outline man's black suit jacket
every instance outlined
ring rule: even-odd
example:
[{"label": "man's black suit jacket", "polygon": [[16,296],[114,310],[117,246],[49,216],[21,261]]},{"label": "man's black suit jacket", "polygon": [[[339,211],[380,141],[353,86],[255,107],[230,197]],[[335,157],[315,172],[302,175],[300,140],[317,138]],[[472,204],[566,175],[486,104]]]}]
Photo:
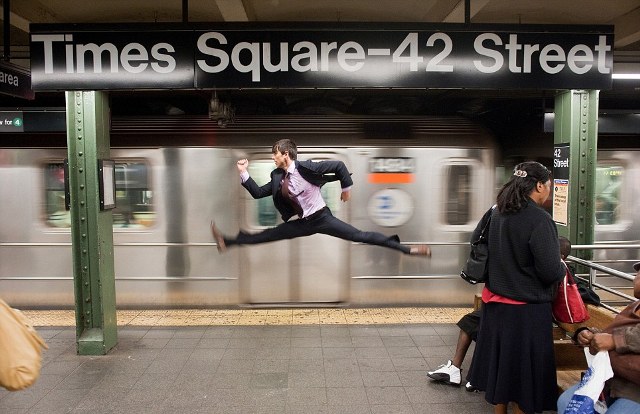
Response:
[{"label": "man's black suit jacket", "polygon": [[[300,161],[295,160],[296,168],[304,179],[314,185],[321,186],[330,181],[340,181],[342,188],[352,187],[353,183],[346,165],[341,161],[336,161],[330,160],[317,162],[309,161]],[[284,198],[281,193],[281,185],[285,171],[280,168],[276,168],[271,173],[271,181],[260,187],[251,177],[241,185],[247,189],[254,199],[262,198],[271,195],[273,198],[275,206],[280,213],[284,221],[287,221],[296,214],[292,206]]]}]

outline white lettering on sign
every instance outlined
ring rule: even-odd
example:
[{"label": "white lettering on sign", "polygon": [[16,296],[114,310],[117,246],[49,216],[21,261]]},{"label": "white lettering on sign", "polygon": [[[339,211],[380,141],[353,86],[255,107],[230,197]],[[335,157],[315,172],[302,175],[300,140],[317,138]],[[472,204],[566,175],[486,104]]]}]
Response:
[{"label": "white lettering on sign", "polygon": [[[506,51],[509,71],[513,73],[531,73],[535,59],[543,71],[550,74],[555,74],[564,69],[566,63],[571,71],[576,74],[584,74],[593,68],[591,63],[594,59],[595,52],[598,73],[607,74],[611,72],[611,68],[606,67],[606,55],[612,48],[606,42],[606,36],[599,36],[598,44],[591,46],[580,44],[574,46],[566,53],[560,45],[554,44],[545,45],[541,48],[541,44],[519,44],[517,34],[509,34],[509,42],[503,45],[501,38],[496,33],[485,33],[476,37],[473,48],[482,56],[489,58],[491,60],[473,60],[475,66],[481,73],[492,73],[500,71],[504,65],[505,53],[498,47],[503,47]],[[517,65],[518,61],[522,62],[522,66]]]},{"label": "white lettering on sign", "polygon": [[[99,74],[106,72],[117,73],[121,70],[133,74],[142,72],[150,66],[156,73],[172,73],[176,67],[176,59],[170,54],[176,51],[171,44],[163,42],[155,44],[148,50],[144,45],[134,42],[126,44],[121,51],[112,43],[104,43],[100,45],[94,43],[82,44],[73,44],[73,35],[68,34],[44,35],[33,34],[31,38],[33,42],[42,42],[44,49],[44,74],[54,74],[54,44],[63,42],[65,51],[66,73],[85,73],[87,64],[91,63],[92,73]],[[103,57],[105,57],[108,63],[107,67],[103,69]]]},{"label": "white lettering on sign", "polygon": [[415,158],[399,157],[393,158],[371,158],[369,161],[369,173],[411,173],[415,172]]},{"label": "white lettering on sign", "polygon": [[[381,40],[380,44],[370,45],[360,35],[358,31],[340,33],[340,41],[331,38],[331,31],[324,33],[326,41],[314,39],[316,32],[310,32],[305,40],[303,31],[298,41],[260,41],[263,37],[250,30],[239,36],[235,31],[233,43],[222,31],[196,32],[195,45],[188,45],[188,51],[180,49],[181,56],[187,56],[189,51],[199,57],[186,65],[208,75],[227,71],[245,74],[253,84],[258,84],[271,72],[325,72],[354,74],[391,64],[395,76],[402,78],[402,72],[420,72],[434,74],[463,74],[473,71],[484,74],[508,72],[512,74],[559,74],[580,75],[595,73],[602,75],[611,74],[612,37],[604,34],[590,37],[589,44],[558,40],[556,36],[549,42],[525,40],[535,38],[528,34],[478,33],[468,40],[469,44],[455,44],[457,33],[415,31],[403,33],[390,45]],[[178,62],[177,47],[168,41],[145,41],[144,37],[133,34],[136,41],[76,42],[70,33],[43,34],[33,33],[31,39],[41,57],[43,75],[94,74],[139,74],[145,72],[169,74],[184,66],[185,62]],[[128,39],[121,34],[120,39]]]},{"label": "white lettering on sign", "polygon": [[555,159],[554,160],[554,167],[557,168],[568,168],[569,166],[569,159],[567,158],[563,159],[565,160]]},{"label": "white lettering on sign", "polygon": [[8,84],[15,87],[19,87],[19,77],[15,75],[7,73],[3,72],[5,71],[0,71],[0,83]]}]

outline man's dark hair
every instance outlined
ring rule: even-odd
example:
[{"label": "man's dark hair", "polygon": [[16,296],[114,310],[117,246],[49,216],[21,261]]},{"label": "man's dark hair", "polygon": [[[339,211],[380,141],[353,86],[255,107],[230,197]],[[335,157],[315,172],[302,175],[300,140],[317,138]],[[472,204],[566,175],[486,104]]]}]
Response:
[{"label": "man's dark hair", "polygon": [[290,159],[295,160],[297,159],[297,148],[296,143],[288,139],[282,139],[273,144],[272,149],[272,153],[274,154],[277,152],[283,153],[288,152]]}]

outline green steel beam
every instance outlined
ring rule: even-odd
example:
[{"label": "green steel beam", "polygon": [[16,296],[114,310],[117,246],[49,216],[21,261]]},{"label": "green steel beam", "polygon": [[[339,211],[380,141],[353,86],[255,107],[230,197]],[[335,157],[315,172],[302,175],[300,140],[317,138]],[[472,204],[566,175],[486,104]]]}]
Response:
[{"label": "green steel beam", "polygon": [[[555,100],[554,135],[554,144],[556,148],[565,144],[569,144],[569,183],[568,194],[567,225],[558,225],[559,234],[566,237],[574,244],[594,244],[595,208],[595,183],[597,160],[597,142],[598,100],[599,90],[569,90],[558,93]],[[578,251],[572,254],[585,259],[592,259],[592,250]],[[556,218],[556,205],[554,201],[554,218]]]},{"label": "green steel beam", "polygon": [[68,173],[69,183],[75,300],[76,304],[76,326],[77,352],[81,355],[105,355],[117,342],[117,323],[116,319],[112,216],[110,209],[102,212],[100,208],[99,173],[99,161],[110,157],[109,117],[108,96],[105,92],[85,91],[87,92],[66,92],[68,163]]}]

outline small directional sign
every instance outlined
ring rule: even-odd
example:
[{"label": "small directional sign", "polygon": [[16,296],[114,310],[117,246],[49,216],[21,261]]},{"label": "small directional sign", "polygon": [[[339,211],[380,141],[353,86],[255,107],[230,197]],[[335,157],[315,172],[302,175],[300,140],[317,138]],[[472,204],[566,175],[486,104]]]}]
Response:
[{"label": "small directional sign", "polygon": [[20,67],[6,62],[0,61],[0,93],[22,98],[31,100],[34,99],[34,93],[31,87],[31,77],[29,71]]},{"label": "small directional sign", "polygon": [[24,120],[22,112],[6,112],[0,111],[0,132],[24,132]]}]

